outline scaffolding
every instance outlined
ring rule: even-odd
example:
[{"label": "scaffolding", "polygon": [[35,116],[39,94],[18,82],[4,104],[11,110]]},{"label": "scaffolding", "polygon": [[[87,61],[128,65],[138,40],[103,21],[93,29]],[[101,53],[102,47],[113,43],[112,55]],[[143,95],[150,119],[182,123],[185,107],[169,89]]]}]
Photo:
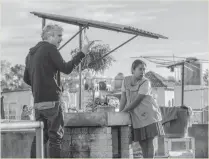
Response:
[{"label": "scaffolding", "polygon": [[[128,34],[133,35],[132,37],[103,56],[99,59],[96,60],[102,60],[102,59],[110,54],[127,43],[139,36],[150,38],[159,39],[167,39],[169,38],[162,35],[154,33],[140,29],[130,26],[122,25],[114,23],[110,23],[93,20],[91,20],[80,18],[73,17],[60,15],[46,13],[38,12],[32,12],[30,13],[41,18],[42,18],[42,28],[44,27],[46,23],[46,19],[50,20],[69,24],[78,26],[79,27],[79,31],[74,35],[65,43],[58,49],[60,50],[66,45],[74,38],[78,35],[79,35],[79,48],[81,51],[82,45],[82,33],[85,29],[90,27],[119,32],[120,33],[124,33]],[[82,89],[81,91],[82,80],[81,69],[82,71],[81,64],[79,64],[79,109],[81,109],[81,105],[82,101],[81,102],[81,97]],[[58,83],[60,86],[60,73],[58,70]],[[95,62],[97,61],[92,61]]]}]

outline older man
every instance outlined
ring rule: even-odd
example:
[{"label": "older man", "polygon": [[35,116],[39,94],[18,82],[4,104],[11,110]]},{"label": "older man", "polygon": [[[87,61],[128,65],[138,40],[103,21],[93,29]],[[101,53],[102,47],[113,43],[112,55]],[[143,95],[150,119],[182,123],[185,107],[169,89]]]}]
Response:
[{"label": "older man", "polygon": [[[26,65],[24,75],[24,80],[27,84],[31,86],[34,98],[35,118],[38,121],[43,121],[44,125],[44,143],[45,145],[49,139],[49,154],[51,158],[59,158],[61,150],[61,143],[64,133],[64,126],[63,111],[61,99],[61,94],[62,90],[57,82],[57,73],[58,71],[62,72],[66,74],[70,74],[77,65],[78,65],[88,52],[89,47],[92,43],[85,45],[79,53],[69,62],[65,62],[57,48],[58,48],[62,40],[62,34],[63,30],[60,26],[51,24],[44,27],[42,34],[42,41],[38,42],[35,46],[30,49],[29,53],[26,58]],[[31,158],[36,158],[36,141],[34,137],[31,149]]]}]

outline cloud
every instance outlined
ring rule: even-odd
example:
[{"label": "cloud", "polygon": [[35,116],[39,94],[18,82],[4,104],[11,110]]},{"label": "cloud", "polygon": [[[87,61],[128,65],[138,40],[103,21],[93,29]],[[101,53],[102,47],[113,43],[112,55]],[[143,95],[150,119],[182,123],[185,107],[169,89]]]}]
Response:
[{"label": "cloud", "polygon": [[194,52],[192,53],[185,53],[182,55],[187,56],[196,56],[209,55],[209,52]]},{"label": "cloud", "polygon": [[21,38],[27,38],[34,37],[38,32],[39,36],[41,32],[40,25],[36,24],[30,24],[26,25],[12,26],[6,27],[2,27],[1,32],[1,42],[12,42],[20,39]]},{"label": "cloud", "polygon": [[[143,54],[154,55],[172,54],[174,53],[180,55],[180,52],[189,52],[191,49],[195,55],[199,56],[206,55],[204,51],[207,51],[206,47],[206,42],[204,39],[198,43],[198,39],[194,38],[188,41],[184,38],[191,39],[187,37],[183,37],[181,29],[178,36],[174,36],[173,30],[175,30],[175,26],[167,26],[168,23],[172,24],[173,20],[171,18],[180,4],[176,3],[173,7],[170,2],[138,1],[89,1],[61,0],[58,1],[54,0],[1,0],[2,10],[2,19],[1,42],[4,50],[2,51],[5,56],[11,57],[17,61],[21,58],[14,53],[18,52],[23,53],[27,52],[29,47],[34,44],[40,39],[41,27],[41,19],[29,13],[32,11],[42,12],[89,19],[134,26],[138,28],[158,33],[164,31],[165,34],[171,38],[168,40],[155,40],[144,38],[138,38],[138,41],[134,42],[130,45],[127,45],[113,55],[119,55],[118,59],[122,58],[120,53],[124,53],[124,57],[139,55]],[[121,35],[119,37],[116,33],[106,34],[107,32],[97,29],[92,30],[88,32],[91,39],[106,39],[105,41],[111,46],[116,44],[117,45],[127,37]],[[63,41],[65,41],[78,31],[78,26],[76,26],[60,23],[64,29]],[[77,39],[70,44],[73,47],[78,45]],[[178,18],[178,23],[181,24],[182,20],[182,16]],[[70,51],[70,46],[62,51],[64,52],[65,50]],[[49,23],[52,21],[48,20],[45,22]],[[185,41],[181,40],[181,37],[186,40]],[[194,52],[197,51],[198,55]],[[185,17],[189,15],[186,14]]]},{"label": "cloud", "polygon": [[160,13],[168,11],[168,9],[166,8],[157,8],[159,9],[155,9],[145,10],[139,11],[139,13],[137,14],[142,15],[148,15],[153,14],[151,15],[158,13]]},{"label": "cloud", "polygon": [[96,10],[107,9],[121,9],[126,7],[127,5],[126,4],[122,4],[118,2],[118,3],[113,4],[104,2],[101,4],[101,1],[100,4],[98,4],[94,3],[85,5],[88,9]]}]

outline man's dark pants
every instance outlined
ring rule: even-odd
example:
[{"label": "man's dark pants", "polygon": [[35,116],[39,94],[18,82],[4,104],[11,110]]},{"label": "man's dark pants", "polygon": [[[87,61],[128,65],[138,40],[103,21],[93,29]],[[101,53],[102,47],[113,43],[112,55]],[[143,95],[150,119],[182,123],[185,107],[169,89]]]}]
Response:
[{"label": "man's dark pants", "polygon": [[[44,124],[44,146],[46,147],[47,142],[49,141],[49,157],[52,158],[60,158],[61,156],[61,144],[64,133],[64,117],[62,103],[60,102],[56,102],[55,105],[55,107],[47,109],[41,110],[35,109],[35,117],[36,121],[42,121]],[[31,158],[36,158],[36,137],[34,137],[31,148]],[[46,150],[45,152],[45,158],[46,156]]]}]

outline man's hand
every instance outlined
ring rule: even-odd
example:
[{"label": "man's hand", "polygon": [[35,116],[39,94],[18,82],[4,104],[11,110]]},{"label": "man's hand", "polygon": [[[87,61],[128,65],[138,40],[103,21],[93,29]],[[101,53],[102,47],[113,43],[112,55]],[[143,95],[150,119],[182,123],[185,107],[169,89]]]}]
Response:
[{"label": "man's hand", "polygon": [[83,52],[85,55],[89,53],[89,50],[91,46],[96,42],[94,41],[90,41],[82,47],[81,52]]}]

